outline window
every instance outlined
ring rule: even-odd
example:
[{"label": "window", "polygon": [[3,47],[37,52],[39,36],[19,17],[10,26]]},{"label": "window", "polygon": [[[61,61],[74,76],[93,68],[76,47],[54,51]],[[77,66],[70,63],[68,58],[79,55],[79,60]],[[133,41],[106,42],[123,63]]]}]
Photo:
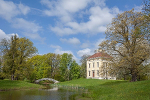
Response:
[{"label": "window", "polygon": [[97,76],[99,76],[99,70],[97,70]]},{"label": "window", "polygon": [[90,69],[90,65],[89,63],[89,67]]},{"label": "window", "polygon": [[93,64],[93,69],[94,67],[94,62]]},{"label": "window", "polygon": [[103,67],[106,68],[107,68],[108,65],[107,62],[103,62]]},{"label": "window", "polygon": [[90,75],[90,70],[89,72],[89,77]]},{"label": "window", "polygon": [[91,77],[95,77],[95,70],[92,70],[92,71],[93,76]]},{"label": "window", "polygon": [[99,67],[99,62],[97,62],[97,67]]}]

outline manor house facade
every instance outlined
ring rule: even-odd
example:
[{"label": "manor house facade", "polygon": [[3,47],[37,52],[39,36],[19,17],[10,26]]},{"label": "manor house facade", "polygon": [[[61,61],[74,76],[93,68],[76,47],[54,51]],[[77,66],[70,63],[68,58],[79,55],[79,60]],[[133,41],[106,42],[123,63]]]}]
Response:
[{"label": "manor house facade", "polygon": [[95,54],[94,54],[91,56],[87,58],[87,78],[102,79],[109,79],[116,80],[116,77],[112,74],[109,73],[110,68],[109,70],[110,66],[111,68],[111,62],[110,60],[112,57],[103,51],[99,49],[100,50],[96,50]]}]

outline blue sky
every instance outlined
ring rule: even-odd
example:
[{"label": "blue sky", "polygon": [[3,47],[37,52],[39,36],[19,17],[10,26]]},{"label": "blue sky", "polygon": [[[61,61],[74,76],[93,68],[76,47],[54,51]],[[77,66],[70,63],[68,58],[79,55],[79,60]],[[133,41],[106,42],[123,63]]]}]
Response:
[{"label": "blue sky", "polygon": [[97,49],[99,44],[105,39],[105,34],[106,27],[117,14],[135,8],[136,11],[141,11],[142,5],[142,0],[0,0],[0,39],[5,38],[9,39],[12,35],[16,34],[20,37],[25,37],[30,39],[34,44],[37,48],[39,54],[54,53],[60,54],[65,53],[71,53],[76,61],[79,62],[80,58],[83,54],[93,54],[95,49]]}]

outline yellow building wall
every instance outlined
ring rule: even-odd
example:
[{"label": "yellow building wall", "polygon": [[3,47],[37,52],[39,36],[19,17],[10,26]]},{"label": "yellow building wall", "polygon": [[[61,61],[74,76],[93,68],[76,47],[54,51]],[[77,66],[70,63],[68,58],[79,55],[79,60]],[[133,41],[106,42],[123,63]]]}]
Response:
[{"label": "yellow building wall", "polygon": [[[94,78],[99,78],[100,76],[101,75],[96,72],[99,71],[99,73],[102,65],[102,60],[100,59],[95,59],[93,60],[87,60],[87,78],[93,78],[93,70],[94,72]],[[99,66],[96,64],[99,63]],[[89,74],[89,70],[90,72],[90,77]],[[94,62],[94,66],[93,68],[93,64]],[[90,63],[90,67],[89,69],[89,65]]]},{"label": "yellow building wall", "polygon": [[[104,68],[103,70],[103,62],[107,63],[105,62],[109,63],[109,61],[99,58],[100,59],[96,58],[98,59],[88,59],[87,62],[87,80],[88,78],[101,79],[106,79],[106,73],[103,72]],[[116,78],[114,77],[109,76],[109,74],[107,74],[107,78],[110,79],[115,79],[116,81]],[[99,68],[97,65],[97,61],[99,64]],[[89,70],[90,72],[90,77],[89,74]],[[99,71],[99,74],[96,72]],[[94,66],[93,68],[93,64],[94,62]],[[94,70],[94,74],[93,76],[93,72]],[[89,66],[90,63],[90,68]]]}]

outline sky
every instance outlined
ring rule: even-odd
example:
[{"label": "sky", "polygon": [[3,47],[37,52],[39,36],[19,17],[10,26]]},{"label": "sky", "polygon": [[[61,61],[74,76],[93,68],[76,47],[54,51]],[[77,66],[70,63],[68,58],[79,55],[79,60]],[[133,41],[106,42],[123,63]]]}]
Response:
[{"label": "sky", "polygon": [[79,63],[81,57],[85,54],[90,55],[94,54],[94,50],[98,49],[98,45],[105,39],[105,32],[107,25],[111,23],[112,18],[116,17],[116,15],[125,11],[131,10],[133,8],[137,11],[141,11],[142,5],[143,0],[0,0],[0,40],[4,38],[9,39],[12,35],[17,34],[20,38],[25,37],[29,39],[34,43],[34,45],[38,50],[38,54],[43,55],[43,54],[52,53],[60,54],[67,53],[72,54],[74,59]]}]

